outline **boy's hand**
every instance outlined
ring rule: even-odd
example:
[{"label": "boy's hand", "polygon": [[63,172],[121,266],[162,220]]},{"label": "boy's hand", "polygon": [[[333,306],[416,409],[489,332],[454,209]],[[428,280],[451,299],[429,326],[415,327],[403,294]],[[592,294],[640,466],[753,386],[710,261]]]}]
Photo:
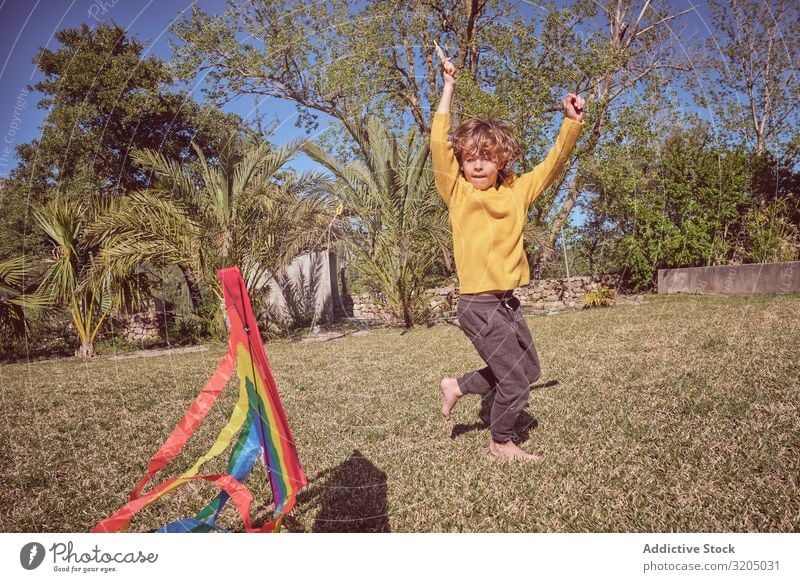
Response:
[{"label": "boy's hand", "polygon": [[568,93],[562,103],[564,110],[566,116],[574,121],[581,122],[583,117],[585,105],[585,100],[578,95],[572,93]]},{"label": "boy's hand", "polygon": [[454,86],[456,85],[457,70],[455,66],[452,62],[452,57],[446,57],[442,64],[442,72],[444,83],[445,85]]},{"label": "boy's hand", "polygon": [[443,76],[445,86],[455,87],[456,81],[456,76],[457,72],[455,66],[451,63],[452,59],[450,57],[446,57],[444,52],[435,39],[434,39],[433,44],[438,57],[442,64]]}]

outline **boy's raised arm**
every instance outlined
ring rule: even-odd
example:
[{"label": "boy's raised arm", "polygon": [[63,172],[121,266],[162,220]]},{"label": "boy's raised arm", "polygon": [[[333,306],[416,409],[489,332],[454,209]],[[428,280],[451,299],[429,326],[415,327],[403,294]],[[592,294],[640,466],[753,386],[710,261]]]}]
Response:
[{"label": "boy's raised arm", "polygon": [[450,109],[456,83],[456,70],[454,65],[450,62],[450,58],[445,58],[443,62],[443,72],[444,86],[441,98],[433,119],[431,130],[431,143],[430,147],[435,181],[438,192],[446,204],[448,204],[457,183],[459,172],[459,166],[448,138],[448,134],[450,126]]},{"label": "boy's raised arm", "polygon": [[576,94],[568,93],[562,103],[566,115],[554,145],[550,150],[544,160],[531,171],[522,175],[520,179],[530,183],[526,185],[529,206],[562,172],[574,149],[580,135],[583,125],[582,121],[585,104],[585,100]]},{"label": "boy's raised arm", "polygon": [[453,95],[455,90],[456,80],[456,68],[452,63],[450,57],[446,57],[442,63],[442,72],[444,84],[443,92],[436,113],[449,114]]}]

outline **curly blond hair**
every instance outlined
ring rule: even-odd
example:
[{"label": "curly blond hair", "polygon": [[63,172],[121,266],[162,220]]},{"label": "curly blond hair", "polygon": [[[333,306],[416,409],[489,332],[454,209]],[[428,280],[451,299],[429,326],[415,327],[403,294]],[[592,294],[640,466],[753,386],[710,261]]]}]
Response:
[{"label": "curly blond hair", "polygon": [[474,118],[463,123],[454,132],[452,142],[453,149],[459,165],[463,165],[463,160],[472,156],[490,159],[496,163],[501,179],[504,179],[511,166],[521,155],[521,149],[515,137],[512,129],[505,123],[496,119],[488,119]]}]

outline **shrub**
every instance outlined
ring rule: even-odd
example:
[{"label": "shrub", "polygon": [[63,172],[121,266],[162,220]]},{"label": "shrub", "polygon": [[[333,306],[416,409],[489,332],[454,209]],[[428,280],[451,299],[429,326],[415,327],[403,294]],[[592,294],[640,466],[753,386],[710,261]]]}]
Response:
[{"label": "shrub", "polygon": [[190,314],[179,314],[171,321],[168,330],[168,335],[170,342],[174,344],[195,343],[210,339],[213,335],[211,331],[212,325],[207,317],[202,316],[189,313]]},{"label": "shrub", "polygon": [[615,301],[616,292],[612,289],[607,288],[603,286],[598,286],[598,288],[587,293],[583,301],[583,308],[608,307],[613,305]]},{"label": "shrub", "polygon": [[744,225],[747,244],[742,254],[748,262],[759,263],[771,263],[797,260],[800,239],[797,225],[792,224],[789,216],[789,212],[785,200],[778,200],[771,203],[751,209],[745,217]]}]

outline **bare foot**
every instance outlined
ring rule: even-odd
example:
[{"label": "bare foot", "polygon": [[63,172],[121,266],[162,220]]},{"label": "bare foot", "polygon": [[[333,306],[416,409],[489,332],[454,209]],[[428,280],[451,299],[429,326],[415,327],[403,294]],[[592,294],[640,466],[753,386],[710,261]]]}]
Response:
[{"label": "bare foot", "polygon": [[441,380],[440,387],[442,398],[442,406],[441,411],[442,415],[446,420],[450,420],[450,414],[456,403],[463,394],[459,389],[457,379],[445,377]]},{"label": "bare foot", "polygon": [[499,443],[492,440],[489,449],[492,455],[499,457],[507,458],[515,460],[521,460],[535,462],[539,462],[543,460],[542,456],[528,453],[511,441],[508,441],[504,443]]}]

